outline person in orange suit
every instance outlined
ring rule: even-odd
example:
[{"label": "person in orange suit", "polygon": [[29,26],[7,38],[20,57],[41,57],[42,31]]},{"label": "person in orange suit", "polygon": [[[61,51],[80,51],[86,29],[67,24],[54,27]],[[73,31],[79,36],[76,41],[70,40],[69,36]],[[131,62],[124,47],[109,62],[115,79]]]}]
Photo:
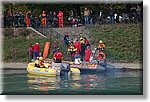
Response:
[{"label": "person in orange suit", "polygon": [[29,27],[31,22],[30,21],[30,17],[29,19],[31,12],[30,11],[26,13],[26,23],[27,27]]},{"label": "person in orange suit", "polygon": [[43,11],[42,16],[42,23],[43,27],[46,26],[46,15],[45,11]]},{"label": "person in orange suit", "polygon": [[57,16],[58,17],[58,21],[59,27],[63,27],[63,12],[61,11],[60,10]]}]

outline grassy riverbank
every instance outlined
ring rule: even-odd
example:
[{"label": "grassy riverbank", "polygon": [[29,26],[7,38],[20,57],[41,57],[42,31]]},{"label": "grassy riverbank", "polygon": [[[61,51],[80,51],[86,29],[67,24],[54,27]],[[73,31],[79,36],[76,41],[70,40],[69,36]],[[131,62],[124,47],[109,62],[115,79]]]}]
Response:
[{"label": "grassy riverbank", "polygon": [[[142,45],[143,41],[142,40],[142,36],[141,27],[137,24],[119,24],[115,25],[103,25],[91,27],[89,28],[90,30],[89,39],[91,43],[94,47],[98,46],[98,42],[101,38],[103,40],[106,46],[106,48],[105,52],[109,61],[126,62],[142,62]],[[28,36],[31,35],[31,32],[26,31],[22,31],[23,36],[10,35],[9,33],[14,33],[10,30],[9,32],[8,29],[4,29],[3,50],[3,58],[4,62],[27,62],[28,60],[28,50],[29,44],[34,44],[38,41],[41,47],[41,52],[43,52],[44,46],[46,41],[50,41],[52,43],[54,39],[48,39],[36,37],[35,35],[31,37]],[[58,39],[58,45],[62,51],[65,56],[66,54],[66,46],[62,43],[60,39]],[[52,57],[52,54],[49,54],[49,57]],[[67,57],[63,57],[67,60],[69,58]],[[27,32],[29,33],[24,33]]]},{"label": "grassy riverbank", "polygon": [[90,32],[91,32],[89,36],[91,42],[93,46],[97,46],[96,42],[97,44],[101,38],[102,39],[106,46],[106,48],[105,52],[107,56],[107,58],[111,61],[128,62],[142,62],[142,58],[143,40],[142,26],[138,24],[118,24],[116,25],[103,25],[91,28],[90,27]]}]

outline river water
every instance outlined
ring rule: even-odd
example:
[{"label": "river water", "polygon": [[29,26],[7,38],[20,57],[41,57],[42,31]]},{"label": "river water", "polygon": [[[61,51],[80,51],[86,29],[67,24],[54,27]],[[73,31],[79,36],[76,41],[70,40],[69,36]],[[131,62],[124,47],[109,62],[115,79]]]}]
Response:
[{"label": "river water", "polygon": [[68,76],[58,77],[60,76],[55,77],[51,77],[37,76],[29,74],[28,74],[26,70],[18,70],[14,69],[16,70],[3,70],[3,79],[2,83],[3,87],[3,93],[1,94],[9,94],[7,95],[16,94],[30,94],[28,95],[35,94],[45,94],[52,95],[61,94],[66,95],[64,94],[71,95],[86,95],[84,94],[91,95],[139,95],[143,94],[143,72],[139,70],[121,70],[117,69],[109,71],[99,72],[91,72],[93,71],[84,72],[83,70],[80,76]]}]

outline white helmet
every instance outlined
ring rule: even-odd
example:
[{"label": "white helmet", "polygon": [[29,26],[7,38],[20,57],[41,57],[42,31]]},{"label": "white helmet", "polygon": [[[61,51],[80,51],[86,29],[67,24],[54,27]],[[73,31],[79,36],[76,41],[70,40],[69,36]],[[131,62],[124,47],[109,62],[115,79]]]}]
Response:
[{"label": "white helmet", "polygon": [[101,41],[100,39],[99,43],[103,43],[102,39]]}]

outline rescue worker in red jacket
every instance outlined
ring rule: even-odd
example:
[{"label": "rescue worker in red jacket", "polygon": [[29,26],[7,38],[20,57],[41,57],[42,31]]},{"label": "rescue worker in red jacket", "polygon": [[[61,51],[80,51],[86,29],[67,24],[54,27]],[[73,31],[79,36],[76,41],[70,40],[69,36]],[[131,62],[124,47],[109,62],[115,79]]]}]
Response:
[{"label": "rescue worker in red jacket", "polygon": [[43,11],[42,16],[42,23],[43,27],[46,26],[46,15],[45,11]]},{"label": "rescue worker in red jacket", "polygon": [[61,11],[60,10],[57,16],[58,17],[58,21],[59,27],[63,27],[63,12]]},{"label": "rescue worker in red jacket", "polygon": [[34,57],[36,60],[38,56],[39,57],[40,50],[40,46],[39,43],[37,43],[33,46],[34,53]]},{"label": "rescue worker in red jacket", "polygon": [[54,53],[54,57],[55,63],[62,63],[63,54],[61,53],[59,48],[58,47],[57,52]]},{"label": "rescue worker in red jacket", "polygon": [[76,41],[74,43],[75,48],[77,48],[77,53],[78,55],[81,50],[81,45],[79,41],[78,40],[77,38]]},{"label": "rescue worker in red jacket", "polygon": [[85,51],[85,56],[84,61],[86,62],[90,62],[90,58],[92,51],[88,45],[87,48]]}]

